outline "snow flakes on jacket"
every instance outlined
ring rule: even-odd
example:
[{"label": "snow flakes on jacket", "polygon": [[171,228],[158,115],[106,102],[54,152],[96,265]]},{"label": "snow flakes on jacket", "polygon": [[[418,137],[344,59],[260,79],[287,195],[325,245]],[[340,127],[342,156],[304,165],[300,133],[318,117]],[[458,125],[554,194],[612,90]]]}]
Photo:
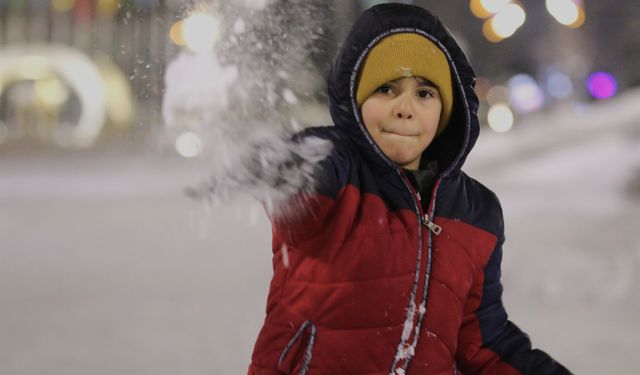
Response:
[{"label": "snow flakes on jacket", "polygon": [[[271,283],[264,325],[256,342],[249,374],[261,375],[290,374],[372,375],[393,374],[516,374],[520,373],[563,374],[569,372],[543,352],[531,349],[529,338],[509,321],[501,300],[500,265],[504,238],[501,208],[495,194],[462,172],[461,167],[478,136],[477,101],[474,91],[475,75],[464,54],[440,21],[423,8],[400,4],[383,4],[367,10],[356,23],[344,44],[328,77],[330,109],[336,126],[310,129],[300,136],[313,135],[332,141],[334,148],[329,157],[320,164],[317,175],[319,183],[316,194],[307,198],[311,213],[295,220],[273,218],[274,275]],[[420,197],[402,171],[381,152],[366,131],[354,98],[359,69],[367,53],[381,37],[398,32],[413,32],[427,37],[442,49],[451,64],[455,95],[453,116],[448,127],[423,154],[423,162],[437,160],[440,170],[430,196]]]}]

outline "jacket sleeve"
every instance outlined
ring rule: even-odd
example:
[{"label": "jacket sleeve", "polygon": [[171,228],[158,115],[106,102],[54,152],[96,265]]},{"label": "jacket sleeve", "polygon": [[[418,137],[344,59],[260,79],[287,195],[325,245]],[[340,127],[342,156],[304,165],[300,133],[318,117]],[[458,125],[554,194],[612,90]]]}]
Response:
[{"label": "jacket sleeve", "polygon": [[504,235],[501,210],[500,212],[500,233],[495,246],[484,269],[479,270],[465,305],[463,320],[458,339],[458,347],[456,357],[457,363],[463,375],[476,374],[551,374],[555,375],[570,374],[568,370],[541,350],[533,349],[529,337],[514,324],[508,320],[507,314],[502,302],[502,295],[503,287],[500,280],[501,272],[502,246],[504,242]]},{"label": "jacket sleeve", "polygon": [[299,143],[304,137],[315,136],[331,141],[333,147],[328,156],[316,164],[313,169],[313,188],[290,197],[271,217],[274,235],[282,239],[286,244],[306,249],[312,249],[319,248],[318,244],[328,245],[340,242],[347,236],[346,229],[351,227],[350,223],[355,215],[348,210],[356,205],[342,204],[349,200],[357,199],[357,195],[348,188],[348,178],[351,165],[348,146],[339,138],[330,134],[310,132],[305,132],[298,139]]}]

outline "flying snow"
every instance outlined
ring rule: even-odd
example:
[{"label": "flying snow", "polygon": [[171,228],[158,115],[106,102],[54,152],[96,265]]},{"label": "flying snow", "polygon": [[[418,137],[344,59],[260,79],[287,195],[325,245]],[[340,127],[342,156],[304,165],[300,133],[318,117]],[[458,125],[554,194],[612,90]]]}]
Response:
[{"label": "flying snow", "polygon": [[271,214],[280,203],[299,193],[310,193],[315,186],[314,169],[331,151],[331,142],[314,137],[292,140],[300,125],[289,113],[305,99],[296,92],[296,84],[314,71],[308,55],[313,52],[321,29],[322,18],[311,2],[295,1],[286,7],[264,1],[247,1],[238,5],[220,5],[218,9],[211,10],[214,18],[228,20],[227,29],[221,28],[219,42],[210,50],[194,52],[183,51],[168,67],[165,78],[166,90],[163,99],[162,114],[167,128],[200,135],[201,160],[206,162],[207,176],[201,184],[185,189],[189,196],[211,202],[221,202],[238,193],[248,193],[260,200]]}]

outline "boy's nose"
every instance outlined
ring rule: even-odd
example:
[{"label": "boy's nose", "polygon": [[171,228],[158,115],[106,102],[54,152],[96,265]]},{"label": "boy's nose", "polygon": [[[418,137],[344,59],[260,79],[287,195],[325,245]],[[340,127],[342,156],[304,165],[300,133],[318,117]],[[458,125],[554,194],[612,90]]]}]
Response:
[{"label": "boy's nose", "polygon": [[412,114],[409,112],[398,111],[396,114],[396,117],[399,119],[410,119],[412,118]]},{"label": "boy's nose", "polygon": [[413,115],[412,114],[411,104],[409,102],[409,98],[406,97],[406,95],[402,95],[399,99],[399,101],[394,108],[394,116],[400,119],[412,119]]}]

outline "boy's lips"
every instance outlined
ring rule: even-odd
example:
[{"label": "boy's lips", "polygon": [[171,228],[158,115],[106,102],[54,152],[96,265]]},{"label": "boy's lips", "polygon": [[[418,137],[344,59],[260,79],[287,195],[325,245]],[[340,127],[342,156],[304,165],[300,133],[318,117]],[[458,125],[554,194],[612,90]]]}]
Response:
[{"label": "boy's lips", "polygon": [[383,129],[381,131],[382,134],[389,134],[399,136],[409,137],[414,136],[416,136],[419,135],[413,132],[403,131],[399,131]]}]

